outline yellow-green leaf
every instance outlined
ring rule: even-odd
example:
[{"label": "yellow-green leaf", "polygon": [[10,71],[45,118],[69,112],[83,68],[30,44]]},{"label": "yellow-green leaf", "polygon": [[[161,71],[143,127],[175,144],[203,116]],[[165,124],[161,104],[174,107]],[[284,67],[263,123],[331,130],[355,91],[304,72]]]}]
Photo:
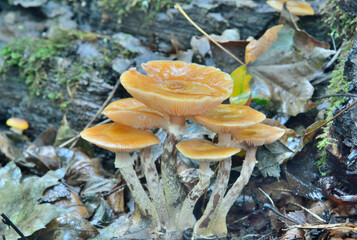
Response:
[{"label": "yellow-green leaf", "polygon": [[244,105],[249,99],[251,93],[251,89],[249,85],[249,83],[252,78],[252,77],[248,72],[247,74],[246,66],[240,66],[235,70],[231,73],[231,77],[233,80],[234,85],[232,95],[231,93],[230,100],[231,104],[242,105]]}]

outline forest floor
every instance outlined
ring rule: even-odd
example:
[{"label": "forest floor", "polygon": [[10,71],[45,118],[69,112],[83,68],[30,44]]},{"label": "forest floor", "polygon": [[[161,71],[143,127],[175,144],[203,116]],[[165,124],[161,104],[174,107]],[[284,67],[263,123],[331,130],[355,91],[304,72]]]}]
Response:
[{"label": "forest floor", "polygon": [[[0,224],[0,237],[7,240],[18,239],[174,239],[162,233],[154,232],[149,219],[140,212],[120,172],[114,168],[114,154],[90,144],[79,137],[79,131],[107,120],[100,112],[108,103],[130,96],[118,80],[122,73],[135,66],[143,74],[142,64],[154,60],[175,60],[216,67],[231,75],[234,83],[233,92],[229,99],[231,104],[249,106],[265,114],[268,119],[263,123],[283,128],[286,134],[278,141],[259,147],[256,156],[258,162],[250,181],[236,200],[227,217],[228,239],[357,239],[357,109],[354,105],[357,94],[357,43],[356,39],[357,15],[355,1],[306,1],[314,11],[314,15],[296,17],[291,9],[278,12],[263,0],[199,1],[178,1],[186,13],[216,41],[235,55],[241,63],[224,52],[189,23],[173,5],[172,1],[163,0],[135,1],[85,0],[9,0],[0,2],[0,211],[3,220]],[[195,186],[198,179],[197,162],[180,156],[179,178],[187,191]],[[198,137],[217,141],[214,133],[187,120],[185,140]],[[196,204],[194,214],[197,219],[202,216],[214,186],[217,175],[213,175],[210,186]],[[5,123],[11,117],[19,117],[28,121],[30,127],[22,133],[13,132]],[[244,154],[234,155],[228,186],[232,186],[240,174]],[[162,142],[151,150],[160,174],[159,161],[166,135],[165,131],[157,130],[155,134]],[[135,152],[132,156],[136,163],[135,170],[143,186],[147,188],[139,153]],[[192,228],[180,233],[183,239],[191,239]]]}]

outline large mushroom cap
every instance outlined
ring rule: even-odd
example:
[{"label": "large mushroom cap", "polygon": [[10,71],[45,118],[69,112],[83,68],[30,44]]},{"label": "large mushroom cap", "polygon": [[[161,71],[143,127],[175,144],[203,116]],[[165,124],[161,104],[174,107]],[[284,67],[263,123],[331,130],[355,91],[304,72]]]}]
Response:
[{"label": "large mushroom cap", "polygon": [[300,1],[290,0],[271,0],[266,3],[276,10],[280,12],[281,12],[283,8],[283,5],[286,1],[286,6],[287,8],[293,15],[300,16],[314,15],[314,11],[311,7],[309,3]]},{"label": "large mushroom cap", "polygon": [[177,61],[152,61],[142,65],[143,69],[146,71],[147,75],[143,75],[134,69],[130,69],[121,75],[121,83],[132,96],[151,108],[170,115],[180,116],[201,114],[213,108],[229,97],[232,92],[233,84],[231,77],[227,74],[214,67],[209,67]]},{"label": "large mushroom cap", "polygon": [[166,128],[169,123],[168,116],[161,113],[148,107],[134,98],[128,98],[115,101],[110,104],[101,112],[113,121],[135,128],[143,129]]},{"label": "large mushroom cap", "polygon": [[108,124],[105,124],[98,126],[93,127],[83,130],[80,134],[82,138],[98,146],[113,152],[130,152],[150,146],[155,144],[159,144],[160,140],[156,136],[150,132],[143,130],[137,129],[124,125],[117,123],[112,123]]},{"label": "large mushroom cap", "polygon": [[6,125],[7,125],[14,128],[21,130],[25,130],[29,128],[29,125],[27,121],[23,119],[19,118],[18,118],[12,117],[14,118],[10,118],[6,121]]},{"label": "large mushroom cap", "polygon": [[269,126],[264,124],[258,124],[251,126],[241,130],[239,130],[233,133],[232,136],[234,143],[255,146],[260,146],[264,144],[269,144],[277,140],[284,135],[285,131],[284,129],[276,127]]},{"label": "large mushroom cap", "polygon": [[184,156],[194,160],[210,162],[219,161],[232,156],[240,151],[242,149],[236,148],[224,147],[220,147],[207,140],[201,139],[191,139],[186,141],[182,141],[176,145],[177,148]]},{"label": "large mushroom cap", "polygon": [[262,121],[266,118],[264,114],[251,108],[247,106],[233,105],[225,104],[221,104],[215,108],[201,115],[197,115],[193,117],[193,121],[194,121],[217,133],[230,133],[239,129],[245,128],[252,125],[256,124]]}]

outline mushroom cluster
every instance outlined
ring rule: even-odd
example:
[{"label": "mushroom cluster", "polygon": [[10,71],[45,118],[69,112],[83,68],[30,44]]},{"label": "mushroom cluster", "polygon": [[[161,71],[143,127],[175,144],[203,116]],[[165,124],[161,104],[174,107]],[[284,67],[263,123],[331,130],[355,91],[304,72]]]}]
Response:
[{"label": "mushroom cluster", "polygon": [[[223,236],[227,234],[225,218],[234,201],[248,181],[254,168],[256,147],[263,144],[270,143],[280,138],[284,133],[284,129],[268,126],[260,123],[265,119],[265,115],[249,107],[225,104],[220,104],[232,94],[233,82],[229,75],[213,67],[209,67],[177,61],[152,61],[142,65],[146,75],[140,73],[134,69],[130,69],[122,74],[120,79],[123,86],[134,98],[123,99],[113,102],[102,113],[115,122],[90,128],[81,132],[81,136],[88,141],[116,153],[115,165],[121,172],[142,214],[151,218],[153,224],[158,231],[182,231],[189,228],[194,229],[194,237]],[[178,151],[186,157],[199,161],[199,181],[188,193],[184,187],[177,172],[177,161]],[[186,120],[191,120],[217,133],[219,141],[216,145],[207,140],[199,139],[193,139],[186,141],[180,141],[185,129]],[[219,162],[220,166],[214,188],[207,206],[201,218],[196,221],[193,211],[197,201],[210,185],[213,173],[210,168],[210,162]],[[244,148],[247,152],[240,176],[227,192],[227,188],[231,164],[231,156],[240,151]],[[161,128],[168,132],[163,144],[163,151],[160,158],[161,177],[151,154],[151,146],[160,142],[151,131],[157,128]],[[140,158],[147,184],[149,194],[146,193],[133,168],[134,162],[129,153],[136,150],[140,150]]]}]

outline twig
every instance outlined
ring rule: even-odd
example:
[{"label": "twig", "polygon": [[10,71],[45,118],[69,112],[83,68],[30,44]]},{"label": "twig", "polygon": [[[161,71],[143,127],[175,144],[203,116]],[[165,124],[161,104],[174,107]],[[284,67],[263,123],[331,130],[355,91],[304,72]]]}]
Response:
[{"label": "twig", "polygon": [[[91,125],[98,116],[103,110],[107,104],[112,98],[113,97],[115,92],[119,86],[120,84],[120,79],[119,79],[113,89],[110,94],[95,115],[85,127],[83,130],[84,130],[91,126]],[[80,134],[77,134],[77,135],[70,139],[60,145],[59,146],[59,147],[63,147],[67,145],[72,142],[73,142],[70,147],[71,148],[73,148],[76,144],[77,143],[80,136]],[[106,120],[102,122],[102,124],[106,122],[108,120]],[[99,125],[98,123],[97,125]]]},{"label": "twig", "polygon": [[175,8],[179,10],[179,11],[193,26],[205,36],[216,45],[229,55],[239,63],[242,65],[246,66],[246,64],[239,59],[233,54],[216,41],[210,36],[194,22],[184,11],[178,4],[175,4]]},{"label": "twig", "polygon": [[320,217],[315,213],[299,204],[292,202],[292,204],[297,206],[301,208],[310,214],[314,217],[319,221],[323,223],[327,222],[326,221]]},{"label": "twig", "polygon": [[276,207],[273,201],[269,195],[259,187],[258,189],[266,196],[271,203],[274,208]]},{"label": "twig", "polygon": [[[21,239],[23,240],[27,240],[29,239],[25,237],[25,236],[16,226],[3,212],[1,215],[3,219],[3,221],[2,219],[3,223],[13,228],[20,237],[21,235]],[[3,237],[4,239],[4,236]]]},{"label": "twig", "polygon": [[340,47],[331,59],[326,65],[324,68],[325,69],[326,69],[332,65],[336,60],[340,54],[342,50],[343,46],[344,48],[344,43],[342,43]]},{"label": "twig", "polygon": [[357,95],[353,94],[345,93],[341,93],[339,94],[335,94],[327,95],[319,97],[314,97],[310,99],[315,100],[317,100],[326,98],[335,97],[345,97],[345,96],[357,98]]},{"label": "twig", "polygon": [[[91,120],[85,127],[83,130],[84,130],[90,127],[91,125],[95,120],[98,116],[103,110],[114,95],[115,91],[116,91],[120,84],[120,79],[118,79],[118,80],[110,94],[95,115]],[[78,137],[79,138],[78,136],[71,145],[70,148],[73,148],[75,146],[78,141]]]},{"label": "twig", "polygon": [[[72,142],[80,137],[80,134],[77,134],[77,135],[71,138],[65,142],[58,146],[61,148],[64,147],[68,144]],[[107,123],[111,121],[110,119],[107,119],[103,121],[93,126],[96,126],[101,125]],[[71,147],[72,149],[72,146]]]},{"label": "twig", "polygon": [[305,137],[307,135],[309,135],[314,132],[318,130],[322,127],[326,126],[328,123],[332,121],[340,115],[351,108],[355,105],[357,104],[357,101],[354,101],[351,105],[344,109],[329,120],[325,122],[320,126],[317,128],[312,130],[312,131],[305,133]]},{"label": "twig", "polygon": [[297,221],[286,216],[279,212],[276,208],[269,204],[265,203],[264,206],[264,208],[266,208],[272,211],[278,215],[279,216],[287,220],[296,224],[300,224]]}]

